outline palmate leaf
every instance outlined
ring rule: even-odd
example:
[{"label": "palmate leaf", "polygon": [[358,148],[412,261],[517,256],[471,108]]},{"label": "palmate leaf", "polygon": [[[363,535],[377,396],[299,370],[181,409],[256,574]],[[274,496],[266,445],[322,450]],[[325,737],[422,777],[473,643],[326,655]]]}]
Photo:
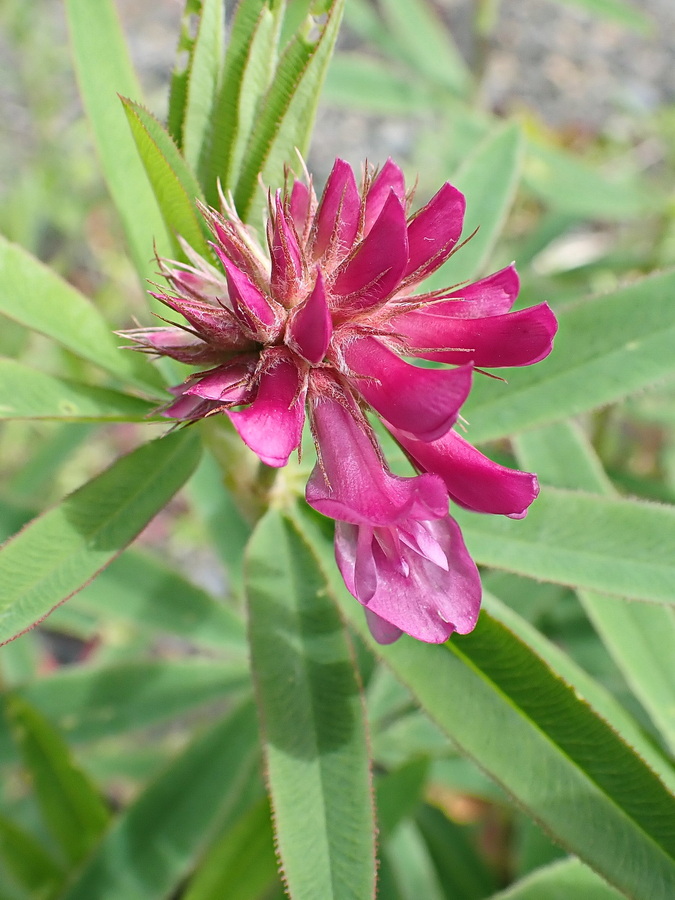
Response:
[{"label": "palmate leaf", "polygon": [[389,647],[379,647],[368,635],[362,610],[345,589],[333,563],[331,541],[303,508],[293,514],[325,573],[329,588],[353,626],[415,696],[418,702],[464,754],[472,758],[553,837],[629,896],[667,900],[675,888],[675,798],[633,750],[538,657],[508,629],[483,612],[473,634],[454,637],[445,645],[426,645],[405,637]]},{"label": "palmate leaf", "polygon": [[585,412],[619,399],[675,374],[675,304],[672,299],[675,288],[675,272],[668,272],[648,277],[608,294],[584,300],[561,309],[558,314],[560,327],[550,356],[533,367],[501,369],[497,372],[509,382],[505,386],[487,378],[476,378],[471,394],[462,411],[469,424],[467,436],[474,443],[495,439]]},{"label": "palmate leaf", "polygon": [[176,236],[184,238],[200,255],[208,257],[210,253],[207,242],[208,230],[202,217],[198,214],[195,201],[202,198],[198,182],[168,133],[157,119],[146,109],[129,99],[121,97],[122,102],[136,145],[168,230],[174,240],[174,252],[180,256],[182,252]]},{"label": "palmate leaf", "polygon": [[83,101],[92,129],[104,176],[122,222],[134,263],[143,281],[155,278],[155,265],[152,256],[153,241],[159,256],[168,257],[171,244],[157,204],[140,162],[119,104],[117,94],[141,99],[141,93],[112,0],[97,0],[96,4],[85,0],[68,0],[65,4],[76,71]]},{"label": "palmate leaf", "polygon": [[290,523],[275,509],[268,511],[254,531],[246,555],[246,592],[248,601],[251,660],[262,727],[268,781],[275,822],[277,845],[288,890],[294,900],[366,900],[375,893],[375,832],[363,703],[350,645],[338,613],[325,591],[325,584],[309,550]]},{"label": "palmate leaf", "polygon": [[197,738],[118,816],[61,899],[67,900],[161,900],[172,894],[213,837],[214,833],[233,813],[259,764],[254,711],[251,704],[246,704]]},{"label": "palmate leaf", "polygon": [[[580,590],[579,597],[596,630],[633,691],[665,738],[671,751],[675,751],[675,656],[675,609],[620,600],[587,590]],[[567,423],[559,423],[544,429],[520,436],[515,444],[522,466],[535,468],[543,482],[567,487],[578,485],[585,489],[611,496],[614,492],[591,445],[579,428]],[[672,550],[673,530],[662,535]],[[675,601],[671,582],[671,603]]]},{"label": "palmate leaf", "polygon": [[245,150],[241,172],[234,191],[235,204],[241,217],[246,220],[250,217],[252,205],[259,188],[258,182],[260,174],[264,183],[273,187],[282,185],[285,165],[295,165],[297,159],[296,150],[306,153],[320,92],[341,21],[345,0],[332,0],[326,14],[324,24],[312,23],[292,40],[284,51],[275,70],[269,89],[260,102],[256,120]]},{"label": "palmate leaf", "polygon": [[125,548],[183,484],[198,463],[200,448],[197,436],[186,429],[144,445],[116,462],[108,469],[73,493],[60,504],[33,521],[0,548],[0,584],[4,585],[0,605],[0,642],[4,642],[23,632],[42,619],[56,606],[78,591]]}]

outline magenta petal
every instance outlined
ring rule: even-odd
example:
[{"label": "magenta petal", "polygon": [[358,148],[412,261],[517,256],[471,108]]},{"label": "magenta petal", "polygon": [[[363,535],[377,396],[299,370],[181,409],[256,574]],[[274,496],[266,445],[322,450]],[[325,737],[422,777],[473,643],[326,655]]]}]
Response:
[{"label": "magenta petal", "polygon": [[311,209],[311,193],[310,188],[301,181],[297,180],[293,183],[291,191],[289,205],[290,215],[298,235],[302,237],[305,233],[309,220]]},{"label": "magenta petal", "polygon": [[192,327],[197,334],[210,344],[224,351],[233,351],[250,345],[250,341],[241,331],[238,321],[230,310],[221,306],[214,306],[209,303],[173,297],[152,292],[153,296],[165,305],[182,316]]},{"label": "magenta petal", "polygon": [[312,415],[313,430],[319,444],[323,469],[317,463],[307,484],[306,499],[311,506],[326,516],[355,524],[372,525],[393,525],[410,518],[423,519],[439,518],[447,513],[447,495],[441,480],[429,475],[409,477],[395,476],[384,466],[366,433],[347,410],[337,401],[322,399],[315,404]]},{"label": "magenta petal", "polygon": [[326,184],[315,219],[316,230],[313,249],[314,259],[318,258],[328,249],[340,248],[345,256],[351,250],[358,230],[360,214],[360,197],[353,171],[350,165],[341,159],[336,159]]},{"label": "magenta petal", "polygon": [[344,358],[349,368],[357,377],[349,378],[352,384],[372,407],[393,425],[406,431],[425,441],[432,441],[442,436],[455,422],[461,406],[469,394],[472,378],[471,364],[453,369],[434,369],[420,368],[404,361],[375,338],[366,337],[355,340],[344,348]]},{"label": "magenta petal", "polygon": [[392,191],[403,202],[405,197],[405,180],[401,169],[389,158],[374,179],[367,193],[365,200],[365,234],[367,235],[380,214],[389,196]]},{"label": "magenta petal", "polygon": [[[377,574],[377,587],[371,598],[364,604],[369,612],[390,625],[390,630],[373,620],[378,632],[390,641],[396,639],[394,629],[398,629],[420,640],[433,643],[445,642],[454,631],[463,634],[473,630],[479,613],[481,597],[481,584],[477,569],[466,548],[458,525],[450,516],[424,523],[443,550],[449,562],[448,570],[443,569],[406,547],[402,551],[407,566],[403,567],[388,559],[381,550],[375,533],[371,542],[371,549]],[[358,599],[355,572],[359,536],[355,532],[362,530],[338,523],[336,527],[335,542],[336,559],[348,590]]]},{"label": "magenta petal", "polygon": [[[180,420],[187,420],[198,419],[203,417],[213,410],[217,408],[219,404],[194,396],[189,396],[183,393],[179,393],[177,399],[168,406],[163,409],[160,414],[164,417],[173,418]],[[181,386],[177,389],[172,389],[172,392],[177,393],[183,387]]]},{"label": "magenta petal", "polygon": [[409,260],[403,277],[414,275],[415,280],[420,280],[434,271],[447,260],[458,241],[461,234],[466,203],[464,195],[447,182],[427,204],[415,214],[408,227]]},{"label": "magenta petal", "polygon": [[365,614],[368,627],[374,639],[381,645],[388,645],[395,642],[404,633],[401,629],[383,619],[367,607],[364,608]]},{"label": "magenta petal", "polygon": [[270,250],[272,265],[270,282],[272,295],[283,302],[290,300],[294,297],[302,278],[302,259],[295,232],[286,219],[281,198],[281,192],[277,191],[275,202],[275,213],[270,244]]},{"label": "magenta petal", "polygon": [[429,311],[436,315],[446,315],[457,318],[477,318],[501,315],[509,312],[518,295],[520,285],[515,266],[511,265],[476,282],[467,285],[450,293],[442,295],[438,299],[445,302],[435,302],[429,306]]},{"label": "magenta petal", "polygon": [[248,380],[255,365],[255,359],[252,359],[253,365],[242,363],[220,366],[200,377],[185,390],[185,394],[198,396],[207,399],[235,403],[246,403],[249,392]]},{"label": "magenta petal", "polygon": [[364,310],[379,303],[392,293],[399,283],[407,261],[407,228],[404,210],[399,199],[391,192],[380,215],[369,234],[361,243],[353,255],[338,269],[332,292],[340,308],[347,307],[353,310]]},{"label": "magenta petal", "polygon": [[458,364],[471,361],[474,365],[482,367],[517,366],[531,365],[546,357],[552,349],[552,341],[557,329],[557,319],[547,303],[543,303],[536,306],[497,316],[464,319],[422,311],[413,311],[395,319],[391,326],[408,341],[412,355],[441,362]]},{"label": "magenta petal", "polygon": [[216,245],[215,249],[224,267],[228,283],[231,301],[235,312],[243,323],[253,331],[257,331],[258,322],[267,327],[273,327],[276,323],[275,312],[268,299],[252,280],[224,255]]},{"label": "magenta petal", "polygon": [[299,392],[299,372],[291,362],[282,361],[262,374],[256,398],[248,407],[240,411],[227,413],[244,442],[269,466],[278,467],[285,466],[291,453],[300,445],[304,420],[304,391]]},{"label": "magenta petal", "polygon": [[332,321],[327,302],[323,278],[320,269],[317,269],[317,278],[315,286],[312,292],[303,304],[294,310],[287,328],[286,342],[309,362],[316,365],[322,361],[329,346],[332,335]]},{"label": "magenta petal", "polygon": [[485,456],[454,431],[450,431],[439,440],[429,443],[411,439],[400,431],[392,429],[392,433],[423,470],[439,475],[444,481],[451,499],[462,507],[478,512],[504,515],[514,518],[522,518],[540,491],[535,475],[503,467]]},{"label": "magenta petal", "polygon": [[171,327],[157,327],[126,330],[118,333],[139,345],[136,349],[167,356],[181,362],[188,364],[200,365],[218,362],[222,359],[222,350],[194,337],[183,329]]}]

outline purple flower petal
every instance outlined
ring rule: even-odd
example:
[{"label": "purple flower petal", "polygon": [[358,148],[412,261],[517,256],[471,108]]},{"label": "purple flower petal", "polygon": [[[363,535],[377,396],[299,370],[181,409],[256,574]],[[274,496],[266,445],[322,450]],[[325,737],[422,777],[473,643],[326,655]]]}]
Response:
[{"label": "purple flower petal", "polygon": [[206,342],[223,352],[232,352],[251,346],[250,339],[242,333],[240,325],[232,312],[228,309],[190,299],[178,298],[151,292],[154,297],[187,320],[197,334]]},{"label": "purple flower petal", "polygon": [[[405,566],[388,558],[380,546],[377,528],[372,534],[369,548],[360,546],[362,527],[338,522],[336,526],[335,547],[337,562],[348,590],[364,604],[375,627],[373,634],[377,641],[380,634],[388,643],[396,639],[395,628],[423,641],[441,644],[455,631],[462,634],[472,631],[478,616],[481,598],[481,586],[477,569],[466,548],[458,525],[450,516],[423,523],[440,547],[449,563],[447,571],[405,546],[401,550]],[[370,552],[377,577],[376,589],[366,601],[359,597],[355,576],[357,556]],[[365,529],[366,542],[372,529]],[[387,629],[378,619],[390,625]]]},{"label": "purple flower petal", "polygon": [[367,193],[365,200],[365,234],[367,235],[378,218],[392,190],[403,203],[406,193],[404,176],[400,168],[389,157],[374,179]]},{"label": "purple flower petal", "polygon": [[223,351],[200,339],[195,338],[183,329],[171,327],[129,329],[118,333],[122,336],[127,337],[140,346],[132,348],[159,355],[167,356],[187,364],[201,365],[218,362],[222,359]]},{"label": "purple flower petal", "polygon": [[232,304],[235,313],[243,325],[256,334],[261,325],[267,328],[274,328],[277,323],[275,312],[271,303],[263,293],[253,282],[247,274],[242,271],[216,248],[226,274]]},{"label": "purple flower petal", "polygon": [[451,499],[462,507],[477,512],[504,515],[514,518],[524,518],[528,508],[540,492],[536,475],[507,468],[492,461],[475,448],[454,431],[449,431],[439,440],[427,443],[412,439],[398,430],[392,428],[392,434],[423,470],[440,476],[444,481]]},{"label": "purple flower petal", "polygon": [[323,359],[330,343],[333,331],[330,311],[328,307],[321,269],[317,269],[317,279],[313,291],[302,305],[294,309],[287,327],[286,342],[308,362],[314,364],[320,363]]},{"label": "purple flower petal", "polygon": [[367,607],[364,608],[367,623],[370,631],[374,639],[381,645],[387,645],[395,642],[403,633],[402,629],[395,626],[383,619]]},{"label": "purple flower petal", "polygon": [[391,327],[405,338],[413,355],[440,362],[458,364],[469,362],[481,367],[522,366],[534,364],[547,356],[552,348],[552,341],[557,329],[557,319],[547,303],[501,315],[473,318],[457,318],[425,311],[412,311],[392,320]]},{"label": "purple flower petal", "polygon": [[250,376],[255,368],[255,356],[246,362],[236,362],[232,364],[220,366],[202,375],[196,377],[196,381],[185,390],[185,394],[198,396],[207,399],[240,404],[248,402],[250,391],[248,384]]},{"label": "purple flower petal", "polygon": [[269,466],[278,467],[286,465],[291,454],[300,444],[304,419],[304,408],[305,392],[299,390],[299,374],[297,368],[289,361],[284,360],[262,373],[256,399],[245,409],[227,414],[244,442]]},{"label": "purple flower petal", "polygon": [[344,406],[335,400],[318,399],[312,413],[312,427],[320,448],[322,466],[316,465],[309,480],[306,491],[307,502],[315,509],[328,517],[356,524],[373,525],[394,525],[409,518],[422,519],[439,518],[447,513],[447,495],[441,480],[429,475],[406,477],[393,475],[379,457],[368,435]]},{"label": "purple flower petal", "polygon": [[359,378],[350,378],[351,383],[371,406],[393,425],[406,431],[425,441],[435,440],[445,433],[455,422],[461,406],[469,394],[472,378],[471,364],[453,369],[435,369],[419,368],[404,361],[375,338],[365,337],[353,341],[344,347],[344,357],[348,366]]},{"label": "purple flower petal", "polygon": [[336,298],[336,305],[341,309],[347,307],[351,311],[362,311],[378,304],[393,292],[399,283],[408,259],[407,228],[404,209],[400,201],[392,191],[389,195],[377,220],[369,233],[356,250],[339,268],[331,292]]},{"label": "purple flower petal", "polygon": [[464,195],[447,182],[427,204],[415,214],[408,226],[409,260],[403,278],[411,277],[416,282],[426,277],[446,261],[457,243],[461,234],[466,203]]},{"label": "purple flower petal", "polygon": [[442,294],[429,307],[429,312],[435,315],[446,315],[457,318],[480,318],[501,315],[509,312],[518,295],[520,284],[514,264],[509,266],[478,281],[446,294]]},{"label": "purple flower petal", "polygon": [[284,304],[296,297],[303,273],[303,264],[302,257],[294,230],[287,222],[281,198],[281,192],[277,191],[275,202],[275,210],[274,223],[271,230],[270,251],[272,265],[270,283],[272,295]]},{"label": "purple flower petal", "polygon": [[289,205],[289,212],[297,233],[301,238],[305,235],[311,222],[311,212],[312,194],[310,188],[301,181],[297,179],[293,184],[291,191]]},{"label": "purple flower petal", "polygon": [[315,219],[315,232],[313,248],[314,259],[319,259],[327,250],[331,256],[337,250],[341,250],[341,259],[350,252],[358,231],[361,203],[358,189],[352,168],[343,160],[337,158],[326,184]]}]

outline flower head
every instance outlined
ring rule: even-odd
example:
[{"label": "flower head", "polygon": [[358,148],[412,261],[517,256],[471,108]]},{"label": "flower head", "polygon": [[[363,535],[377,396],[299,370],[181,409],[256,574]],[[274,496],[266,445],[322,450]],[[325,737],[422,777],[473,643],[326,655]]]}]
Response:
[{"label": "flower head", "polygon": [[[466,633],[474,626],[480,603],[480,581],[455,522],[448,515],[448,498],[469,509],[521,517],[538,492],[535,476],[496,466],[451,429],[470,390],[475,367],[532,365],[550,352],[557,321],[546,303],[511,313],[519,286],[513,265],[472,284],[431,292],[418,292],[418,285],[460,247],[465,197],[448,183],[414,215],[401,171],[390,159],[377,173],[366,171],[360,186],[349,164],[337,159],[319,200],[309,179],[270,196],[266,253],[226,200],[221,211],[201,209],[213,233],[214,260],[209,262],[185,247],[190,264],[159,261],[172,292],[153,295],[188,323],[127,331],[139,349],[201,367],[173,392],[175,399],[162,410],[165,416],[188,422],[219,413],[227,415],[243,440],[269,466],[283,466],[300,443],[307,410],[319,458],[307,488],[307,500],[314,508],[336,520],[336,558],[349,590],[366,608],[369,624],[377,640],[389,642],[405,631],[425,641],[443,641],[455,630]],[[373,412],[401,445],[420,475],[403,479],[390,473],[366,412]],[[451,365],[445,368],[417,367],[403,357],[415,357]]]}]

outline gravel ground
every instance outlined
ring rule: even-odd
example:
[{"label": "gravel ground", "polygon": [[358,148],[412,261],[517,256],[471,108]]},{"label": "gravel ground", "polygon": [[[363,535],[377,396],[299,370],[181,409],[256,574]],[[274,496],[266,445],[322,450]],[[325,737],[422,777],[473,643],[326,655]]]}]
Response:
[{"label": "gravel ground", "polygon": [[[485,79],[485,96],[490,106],[505,111],[530,107],[552,126],[597,131],[618,116],[647,114],[675,100],[675,0],[633,0],[634,5],[650,15],[655,24],[650,35],[642,35],[591,16],[570,2],[558,3],[548,0],[503,0]],[[140,71],[151,106],[161,113],[166,101],[166,86],[173,58],[183,0],[156,0],[151,4],[139,4],[134,0],[117,0],[135,62]],[[39,93],[39,84],[26,85],[28,68],[6,30],[0,13],[0,117],[6,137],[0,143],[0,195],[3,181],[9,186],[18,160],[30,155],[33,142],[43,138],[32,128],[30,99]],[[334,139],[337,150],[347,156],[378,158],[384,153],[405,153],[407,140],[400,121],[380,120],[366,124],[348,112],[322,112],[323,145]],[[476,53],[471,41],[470,21],[476,0],[435,0],[435,6],[446,20],[468,60]],[[61,0],[39,0],[34,6],[36,15],[39,8],[41,26],[51,29],[53,37],[49,53],[66,52],[67,40]],[[77,116],[77,103],[66,63],[61,66],[63,113],[56,118],[64,125]]]}]

